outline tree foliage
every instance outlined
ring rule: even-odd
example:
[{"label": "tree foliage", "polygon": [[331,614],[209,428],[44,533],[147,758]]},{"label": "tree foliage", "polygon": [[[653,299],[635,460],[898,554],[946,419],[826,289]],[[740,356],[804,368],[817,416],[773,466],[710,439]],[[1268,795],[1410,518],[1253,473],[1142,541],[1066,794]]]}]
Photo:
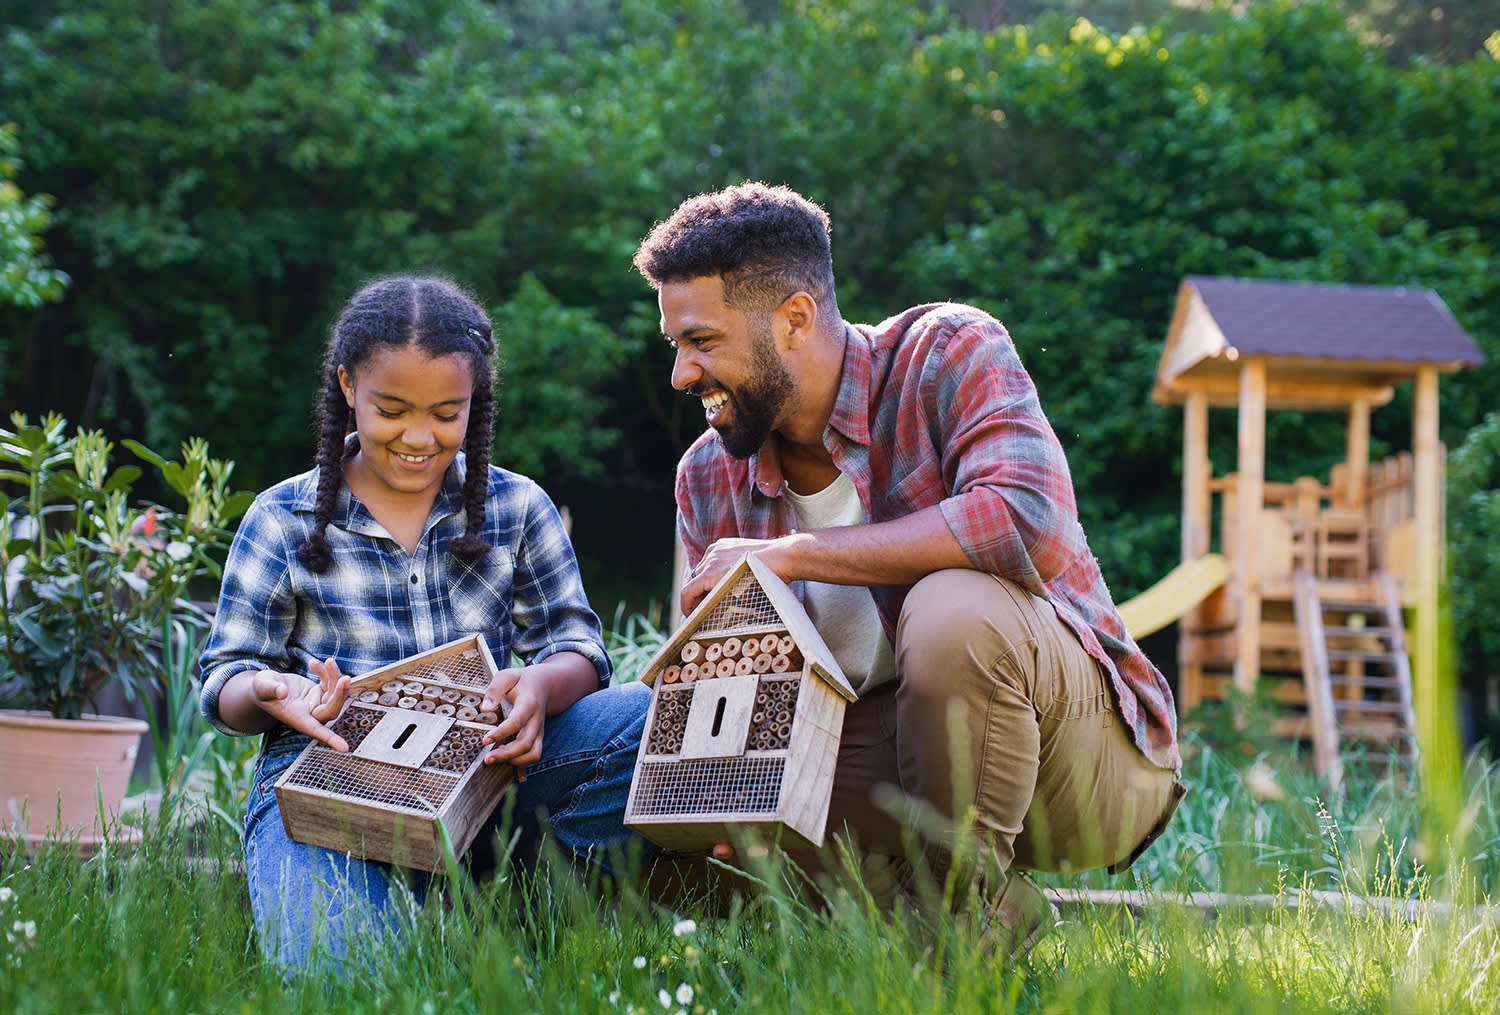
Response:
[{"label": "tree foliage", "polygon": [[67,275],[51,266],[43,250],[42,235],[50,225],[50,195],[26,196],[13,181],[19,170],[19,142],[14,124],[0,124],[0,304],[36,307],[43,303],[60,299],[67,282]]},{"label": "tree foliage", "polygon": [[[916,302],[962,298],[997,313],[1012,330],[1075,468],[1086,527],[1118,595],[1133,595],[1170,566],[1178,544],[1180,419],[1147,399],[1180,278],[1188,273],[1432,287],[1492,360],[1443,384],[1443,435],[1451,447],[1500,400],[1500,278],[1489,268],[1500,220],[1500,62],[1484,51],[1483,12],[1450,19],[1473,44],[1408,61],[1376,0],[1178,7],[1125,0],[1097,6],[1108,29],[1078,18],[1059,0],[1024,26],[960,3],[959,12],[891,0],[753,2],[629,0],[375,0],[360,5],[251,0],[61,0],[46,7],[1,0],[0,107],[27,141],[26,190],[58,195],[50,250],[74,281],[67,300],[43,310],[0,310],[1,409],[53,410],[161,445],[203,431],[258,486],[304,465],[312,447],[307,418],[324,333],[346,295],[372,273],[425,268],[455,276],[491,303],[506,361],[496,459],[534,474],[580,511],[603,504],[578,541],[641,545],[636,529],[661,534],[649,560],[665,592],[672,464],[703,424],[697,405],[670,392],[653,295],[628,264],[637,241],[684,196],[750,178],[789,183],[830,209],[841,306],[850,319],[874,321]],[[1339,419],[1279,412],[1268,420],[1271,478],[1325,473],[1343,451]],[[1410,444],[1407,392],[1372,420],[1376,455]],[[1234,460],[1234,426],[1215,416],[1212,453],[1221,466]]]}]

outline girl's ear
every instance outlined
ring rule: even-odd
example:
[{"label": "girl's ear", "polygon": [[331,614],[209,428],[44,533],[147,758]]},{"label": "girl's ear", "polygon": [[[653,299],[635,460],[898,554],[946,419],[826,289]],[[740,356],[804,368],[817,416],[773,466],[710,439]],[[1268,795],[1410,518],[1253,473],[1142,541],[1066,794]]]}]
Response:
[{"label": "girl's ear", "polygon": [[354,385],[352,376],[346,370],[342,364],[337,367],[337,375],[339,384],[344,394],[348,407],[354,409]]}]

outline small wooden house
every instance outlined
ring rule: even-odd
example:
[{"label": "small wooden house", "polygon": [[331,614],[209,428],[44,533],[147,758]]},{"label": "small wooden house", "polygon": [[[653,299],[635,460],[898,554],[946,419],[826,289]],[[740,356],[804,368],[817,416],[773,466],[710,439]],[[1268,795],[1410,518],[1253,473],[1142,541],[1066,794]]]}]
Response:
[{"label": "small wooden house", "polygon": [[504,714],[480,712],[482,695],[499,671],[483,637],[475,634],[421,653],[352,680],[347,703],[328,727],[345,740],[351,750],[344,754],[315,741],[309,744],[274,786],[287,835],[294,840],[362,857],[431,871],[442,863],[448,842],[455,857],[463,854],[515,779],[512,765],[483,765],[481,738]]},{"label": "small wooden house", "polygon": [[[1182,281],[1152,392],[1154,402],[1183,407],[1182,561],[1187,564],[1222,555],[1224,582],[1183,616],[1179,628],[1180,708],[1274,680],[1273,697],[1303,711],[1283,721],[1282,732],[1313,741],[1318,771],[1338,782],[1340,743],[1353,739],[1415,751],[1416,721],[1437,722],[1435,689],[1412,678],[1403,611],[1414,610],[1418,646],[1435,646],[1436,602],[1444,546],[1443,447],[1439,439],[1438,377],[1485,361],[1437,295],[1426,289],[1189,276]],[[1346,418],[1343,458],[1326,476],[1267,481],[1266,414],[1278,410],[1340,413]],[[1411,449],[1380,462],[1370,462],[1371,411],[1390,402],[1398,385],[1413,382]],[[1237,408],[1237,468],[1216,474],[1207,439],[1211,408]],[[1435,659],[1416,659],[1417,675],[1436,673]]]},{"label": "small wooden house", "polygon": [[654,688],[625,817],[626,824],[657,844],[674,849],[705,848],[748,832],[789,845],[822,845],[846,702],[857,697],[792,590],[754,557],[749,557],[720,582],[649,663],[641,678]]}]

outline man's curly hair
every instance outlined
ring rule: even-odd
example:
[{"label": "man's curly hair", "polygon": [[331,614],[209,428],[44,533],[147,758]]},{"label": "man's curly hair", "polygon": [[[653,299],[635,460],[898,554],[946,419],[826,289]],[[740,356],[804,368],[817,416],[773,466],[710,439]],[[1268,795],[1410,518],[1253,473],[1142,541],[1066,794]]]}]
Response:
[{"label": "man's curly hair", "polygon": [[742,309],[771,309],[795,291],[807,291],[821,306],[832,299],[834,283],[831,258],[829,217],[821,207],[786,187],[750,182],[686,199],[668,219],[658,224],[642,242],[633,259],[634,266],[654,287],[717,274],[723,278],[726,304]]}]

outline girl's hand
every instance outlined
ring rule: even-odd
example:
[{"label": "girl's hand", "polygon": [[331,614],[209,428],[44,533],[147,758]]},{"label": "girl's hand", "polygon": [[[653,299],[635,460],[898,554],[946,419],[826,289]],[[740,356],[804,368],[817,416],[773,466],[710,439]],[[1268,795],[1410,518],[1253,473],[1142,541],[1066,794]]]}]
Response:
[{"label": "girl's hand", "polygon": [[481,708],[485,711],[500,711],[502,699],[509,702],[509,713],[501,723],[484,735],[481,742],[492,747],[484,759],[484,764],[509,763],[518,768],[518,778],[524,781],[526,765],[540,759],[542,754],[544,726],[547,715],[549,688],[545,675],[536,666],[502,670],[486,689]]},{"label": "girl's hand", "polygon": [[348,744],[324,725],[340,714],[348,694],[350,678],[341,674],[336,662],[330,658],[321,663],[313,663],[310,668],[319,679],[316,684],[300,676],[268,670],[258,671],[253,675],[251,689],[256,704],[266,713],[280,722],[323,743],[340,752],[348,752]]}]

